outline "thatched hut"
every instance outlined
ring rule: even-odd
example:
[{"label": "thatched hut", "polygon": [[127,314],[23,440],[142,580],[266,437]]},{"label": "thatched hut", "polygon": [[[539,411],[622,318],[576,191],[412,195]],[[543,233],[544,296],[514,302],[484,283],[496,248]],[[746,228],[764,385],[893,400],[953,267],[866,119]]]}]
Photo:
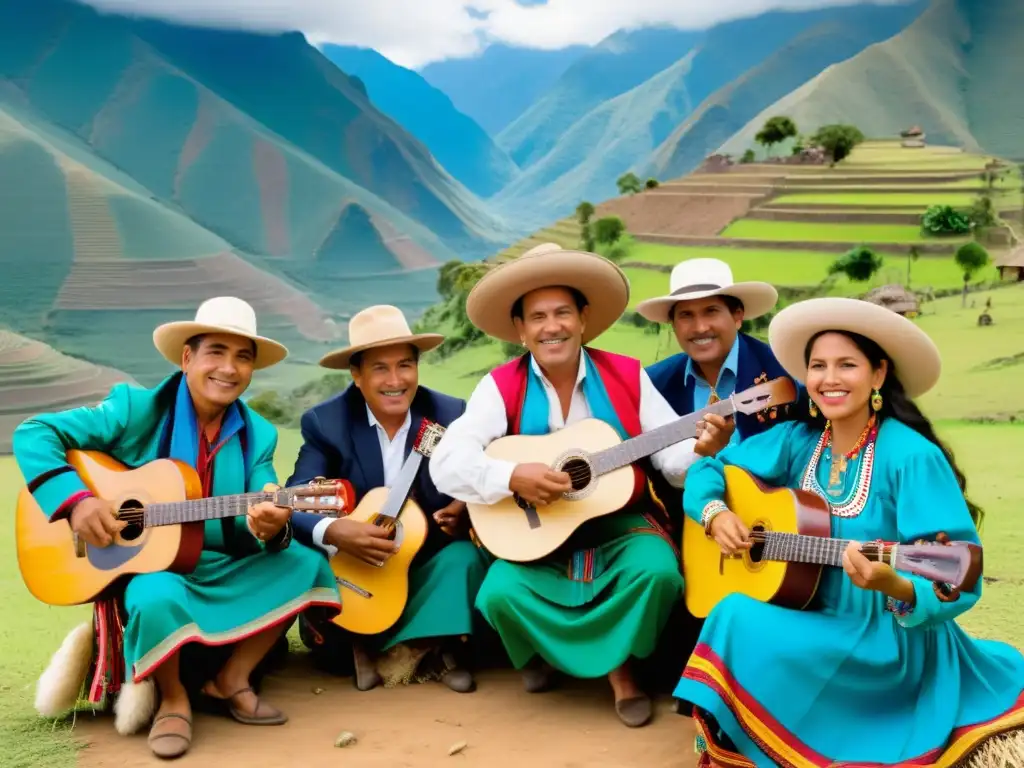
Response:
[{"label": "thatched hut", "polygon": [[908,129],[901,132],[902,146],[906,148],[923,148],[925,145],[925,140],[926,136],[923,130],[920,126],[916,125]]},{"label": "thatched hut", "polygon": [[917,295],[898,284],[892,284],[879,287],[866,294],[862,299],[887,308],[903,316],[913,317],[919,313],[920,305]]},{"label": "thatched hut", "polygon": [[1001,279],[1007,281],[1016,282],[1020,282],[1024,281],[1024,245],[1020,245],[998,261],[998,266]]}]

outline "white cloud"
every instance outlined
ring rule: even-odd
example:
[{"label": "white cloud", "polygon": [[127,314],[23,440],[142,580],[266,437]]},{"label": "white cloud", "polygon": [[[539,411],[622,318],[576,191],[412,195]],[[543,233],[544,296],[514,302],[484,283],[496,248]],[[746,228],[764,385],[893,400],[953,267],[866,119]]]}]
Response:
[{"label": "white cloud", "polygon": [[[97,8],[172,20],[263,31],[300,30],[315,44],[329,42],[374,48],[397,63],[416,68],[435,60],[476,54],[489,40],[536,48],[555,49],[574,44],[594,44],[619,29],[665,23],[684,28],[702,28],[719,21],[758,13],[773,8],[808,8],[848,4],[851,0],[628,0],[550,0],[542,4],[521,5],[514,0],[84,0]],[[892,3],[906,0],[877,0]]]}]

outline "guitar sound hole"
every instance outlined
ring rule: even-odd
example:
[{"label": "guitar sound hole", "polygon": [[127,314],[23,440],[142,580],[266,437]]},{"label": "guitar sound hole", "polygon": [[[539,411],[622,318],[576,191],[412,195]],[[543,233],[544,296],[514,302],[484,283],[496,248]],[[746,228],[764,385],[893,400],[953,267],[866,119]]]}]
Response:
[{"label": "guitar sound hole", "polygon": [[140,501],[133,499],[129,499],[122,504],[118,512],[120,521],[127,523],[126,527],[120,532],[120,537],[125,541],[133,541],[139,538],[144,530],[143,521],[144,507]]},{"label": "guitar sound hole", "polygon": [[569,475],[573,491],[579,491],[584,489],[591,483],[591,470],[588,464],[584,460],[576,458],[571,458],[561,465],[561,471]]},{"label": "guitar sound hole", "polygon": [[[764,542],[752,542],[751,550],[749,552],[751,561],[755,563],[761,562],[763,556]],[[763,525],[755,525],[751,527],[751,531],[756,531],[763,532],[765,529]]]}]

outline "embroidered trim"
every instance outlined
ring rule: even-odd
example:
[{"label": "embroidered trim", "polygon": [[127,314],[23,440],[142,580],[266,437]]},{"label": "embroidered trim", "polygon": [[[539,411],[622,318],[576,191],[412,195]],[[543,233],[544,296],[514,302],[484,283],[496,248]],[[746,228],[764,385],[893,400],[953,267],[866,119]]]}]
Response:
[{"label": "embroidered trim", "polygon": [[569,560],[567,567],[567,576],[569,580],[586,583],[592,582],[595,574],[595,564],[596,550],[592,548],[576,550]]},{"label": "embroidered trim", "polygon": [[897,600],[891,596],[887,596],[886,601],[885,609],[894,614],[895,617],[899,618],[907,616],[913,609],[913,605],[906,602]]},{"label": "embroidered trim", "polygon": [[873,468],[873,462],[876,443],[872,441],[865,446],[857,483],[849,499],[841,504],[833,504],[824,490],[817,481],[816,471],[826,446],[826,432],[823,432],[805,470],[801,485],[802,489],[813,492],[824,499],[828,504],[832,515],[845,518],[856,518],[863,510],[869,494]]}]

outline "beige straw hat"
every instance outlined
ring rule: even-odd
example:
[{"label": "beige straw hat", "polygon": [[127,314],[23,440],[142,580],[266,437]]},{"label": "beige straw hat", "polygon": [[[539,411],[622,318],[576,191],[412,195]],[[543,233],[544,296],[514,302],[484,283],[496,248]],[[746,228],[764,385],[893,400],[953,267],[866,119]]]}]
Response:
[{"label": "beige straw hat", "polygon": [[413,334],[403,313],[397,307],[389,305],[375,305],[361,311],[352,317],[348,324],[349,346],[327,354],[319,361],[322,367],[333,369],[343,369],[347,368],[353,355],[367,349],[398,344],[412,344],[424,352],[436,347],[444,341],[444,336],[439,334]]}]

